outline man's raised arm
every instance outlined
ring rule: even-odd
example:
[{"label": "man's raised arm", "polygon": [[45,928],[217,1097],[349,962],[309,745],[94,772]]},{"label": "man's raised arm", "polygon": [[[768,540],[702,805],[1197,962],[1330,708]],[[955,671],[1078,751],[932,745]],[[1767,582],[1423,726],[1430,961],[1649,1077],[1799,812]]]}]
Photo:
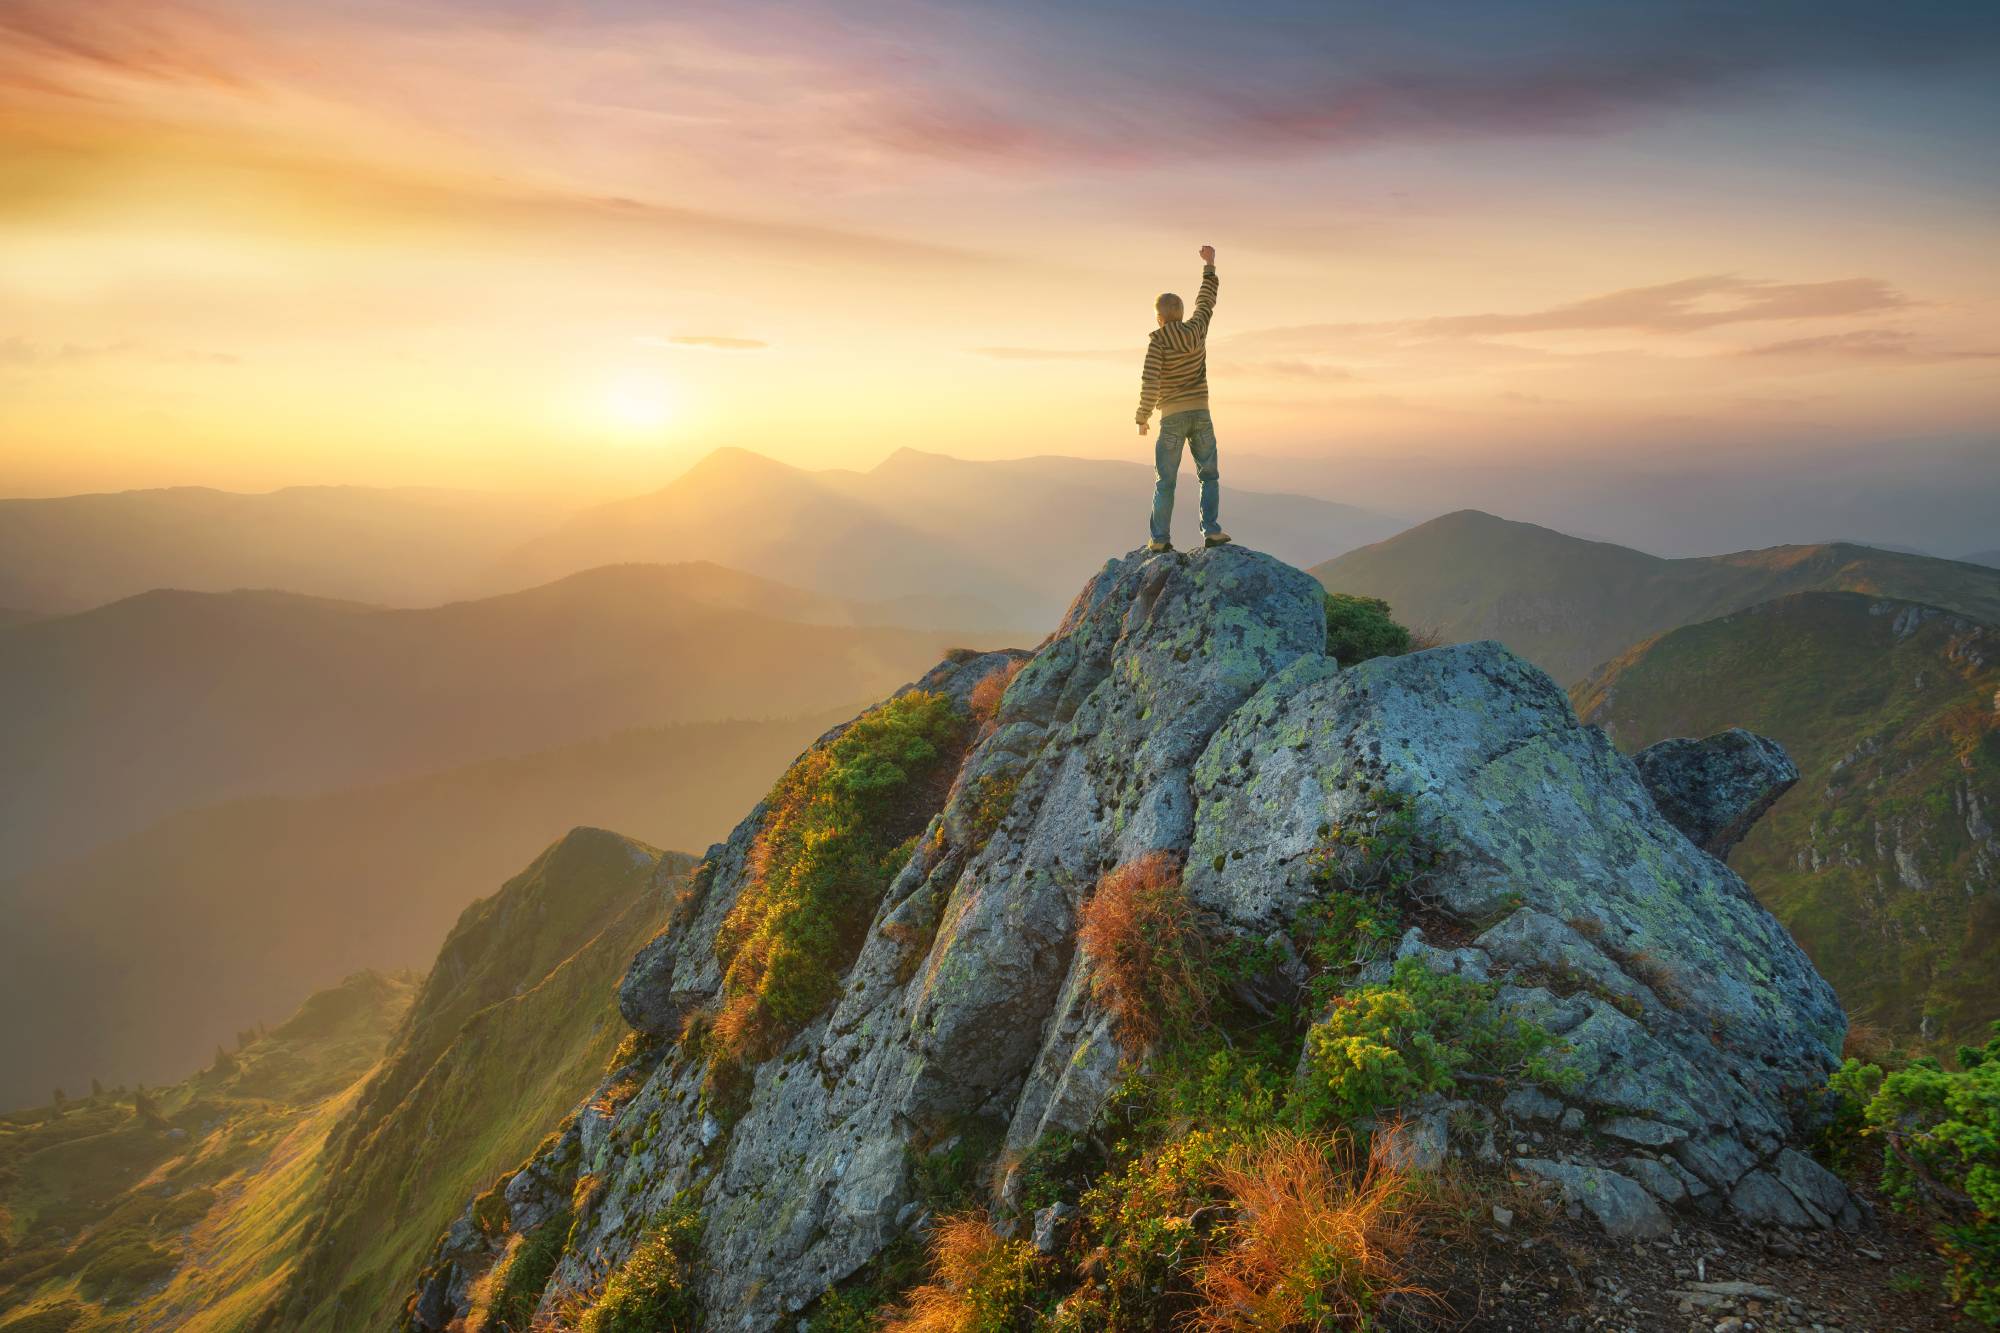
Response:
[{"label": "man's raised arm", "polygon": [[1200,248],[1200,255],[1204,262],[1203,274],[1194,312],[1189,322],[1204,339],[1213,314],[1217,295],[1218,283],[1215,267],[1215,252],[1213,246],[1205,245]]}]

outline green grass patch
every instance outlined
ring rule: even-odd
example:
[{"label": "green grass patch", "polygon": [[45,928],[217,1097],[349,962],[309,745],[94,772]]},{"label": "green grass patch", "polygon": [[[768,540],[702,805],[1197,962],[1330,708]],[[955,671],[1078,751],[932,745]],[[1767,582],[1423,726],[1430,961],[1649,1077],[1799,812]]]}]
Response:
[{"label": "green grass patch", "polygon": [[508,1261],[488,1311],[487,1327],[498,1333],[526,1333],[545,1289],[566,1248],[573,1219],[571,1213],[565,1210],[546,1220],[523,1240]]},{"label": "green grass patch", "polygon": [[579,1333],[690,1333],[701,1326],[701,1314],[692,1288],[692,1265],[702,1230],[700,1214],[690,1203],[678,1199],[657,1221],[633,1253],[613,1275],[577,1324]]},{"label": "green grass patch", "polygon": [[769,813],[752,852],[752,877],[718,932],[713,948],[724,970],[720,1009],[708,1034],[711,1067],[726,1062],[753,1064],[765,1059],[837,997],[841,977],[854,958],[889,880],[907,854],[901,845],[929,821],[968,738],[967,717],[943,694],[914,690],[864,713],[829,743],[808,751],[781,777],[768,798]]},{"label": "green grass patch", "polygon": [[62,1302],[0,1323],[0,1333],[66,1333],[86,1315],[86,1308],[74,1302]]}]

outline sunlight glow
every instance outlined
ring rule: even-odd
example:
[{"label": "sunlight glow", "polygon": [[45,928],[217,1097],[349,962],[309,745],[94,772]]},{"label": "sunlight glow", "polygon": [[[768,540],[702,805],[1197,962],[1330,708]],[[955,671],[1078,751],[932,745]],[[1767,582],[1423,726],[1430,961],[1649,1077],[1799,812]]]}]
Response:
[{"label": "sunlight glow", "polygon": [[620,373],[606,384],[602,392],[599,408],[605,420],[622,432],[644,434],[660,431],[674,419],[678,403],[673,385],[657,372],[642,370],[631,370]]}]

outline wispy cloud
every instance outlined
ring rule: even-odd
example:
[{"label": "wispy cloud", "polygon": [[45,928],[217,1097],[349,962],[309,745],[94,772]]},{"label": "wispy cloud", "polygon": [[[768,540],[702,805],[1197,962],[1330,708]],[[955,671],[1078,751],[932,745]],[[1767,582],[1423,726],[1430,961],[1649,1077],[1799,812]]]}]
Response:
[{"label": "wispy cloud", "polygon": [[[451,108],[515,95],[537,110],[530,120],[518,105],[496,120],[594,133],[589,159],[624,150],[661,164],[702,155],[726,169],[783,162],[792,173],[886,180],[923,162],[1034,170],[1151,166],[1200,158],[1285,155],[1413,142],[1593,134],[1725,97],[1787,86],[1796,76],[1977,61],[2000,52],[2000,16],[1991,7],[1912,0],[1890,14],[1860,0],[1775,0],[1714,10],[1663,3],[1604,6],[1563,0],[1525,14],[1450,0],[1397,13],[1302,12],[1277,0],[1249,0],[1223,25],[1203,6],[1164,3],[1136,23],[1130,13],[1087,6],[966,9],[943,0],[759,1],[702,9],[616,5],[525,14],[467,0],[419,0],[398,23],[280,0],[243,8],[221,0],[12,0],[0,14],[0,82],[59,84],[83,72],[237,85],[315,78],[414,117],[470,120]],[[296,44],[287,27],[342,33],[332,71],[312,72],[298,49],[273,62],[268,49]],[[519,152],[557,152],[549,166],[575,165],[568,134],[513,139]],[[439,53],[470,51],[510,77],[457,67]]]},{"label": "wispy cloud", "polygon": [[759,339],[719,335],[674,335],[666,337],[649,337],[638,340],[649,345],[727,351],[741,351],[762,350],[771,346],[767,341]]},{"label": "wispy cloud", "polygon": [[1909,331],[1876,328],[1779,341],[1744,349],[1736,355],[1757,358],[1802,358],[1879,361],[1940,362],[2000,358],[2000,350],[1943,347],[1918,338]]},{"label": "wispy cloud", "polygon": [[0,86],[83,95],[87,89],[75,77],[81,72],[147,79],[192,82],[235,88],[247,86],[240,69],[246,54],[242,34],[207,11],[175,0],[148,0],[144,6],[113,0],[77,5],[60,0],[10,0],[0,8]]},{"label": "wispy cloud", "polygon": [[1136,166],[1222,155],[1275,156],[1399,143],[1592,134],[1728,98],[1782,89],[1802,76],[1919,68],[1977,61],[2000,51],[2000,17],[1985,7],[1918,0],[1890,14],[1856,0],[1774,0],[1704,13],[1701,6],[1638,3],[1613,10],[1579,1],[1521,9],[1449,3],[1407,7],[1403,18],[1329,9],[1313,16],[1252,2],[1219,29],[1206,7],[1164,4],[1142,24],[1081,8],[1046,22],[1064,30],[1019,59],[974,65],[912,60],[863,107],[853,127],[895,151],[955,162]]},{"label": "wispy cloud", "polygon": [[1022,346],[987,346],[970,349],[974,354],[998,360],[1023,361],[1101,361],[1124,360],[1143,355],[1143,344],[1135,344],[1135,348],[1121,349],[1086,349],[1042,348]]},{"label": "wispy cloud", "polygon": [[133,338],[103,343],[45,343],[18,336],[0,337],[0,367],[25,368],[50,368],[116,359],[125,359],[169,365],[239,365],[243,359],[237,354],[203,349],[164,347]]},{"label": "wispy cloud", "polygon": [[1710,275],[1657,285],[1627,289],[1531,312],[1478,314],[1425,320],[1414,326],[1418,331],[1449,336],[1487,336],[1522,333],[1620,329],[1662,333],[1679,333],[1747,322],[1838,317],[1903,309],[1913,302],[1879,279],[1860,277],[1808,283],[1787,283],[1729,275]]}]

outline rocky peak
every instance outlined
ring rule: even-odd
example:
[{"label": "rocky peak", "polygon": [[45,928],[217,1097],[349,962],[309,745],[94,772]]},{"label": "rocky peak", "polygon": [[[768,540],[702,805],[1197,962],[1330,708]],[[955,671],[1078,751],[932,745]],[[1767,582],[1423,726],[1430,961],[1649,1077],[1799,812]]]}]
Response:
[{"label": "rocky peak", "polygon": [[[1230,545],[1193,554],[1131,555],[1106,564],[1036,654],[967,656],[943,664],[915,686],[966,702],[1025,657],[878,904],[832,1000],[753,1067],[725,1111],[699,1058],[679,1045],[690,1016],[713,1011],[725,986],[717,936],[744,895],[757,892],[772,807],[762,804],[709,856],[675,922],[638,956],[620,991],[621,1010],[658,1053],[611,1074],[558,1142],[509,1181],[503,1195],[523,1229],[577,1182],[575,1226],[542,1301],[546,1311],[600,1287],[667,1208],[693,1206],[702,1215],[698,1293],[714,1327],[773,1328],[879,1254],[921,1214],[914,1163],[975,1121],[1019,1153],[1052,1131],[1084,1131],[1104,1107],[1125,1062],[1075,941],[1079,908],[1105,872],[1158,852],[1183,865],[1183,886],[1217,934],[1273,943],[1323,887],[1311,867],[1329,833],[1393,794],[1413,809],[1442,858],[1396,954],[1492,983],[1496,1004],[1555,1033],[1572,1076],[1559,1096],[1524,1088],[1486,1116],[1484,1146],[1557,1183],[1620,1235],[1663,1229],[1667,1208],[1728,1206],[1757,1221],[1817,1226],[1856,1216],[1840,1184],[1791,1148],[1798,1106],[1834,1067],[1846,1022],[1827,984],[1738,878],[1664,817],[1634,764],[1578,719],[1552,679],[1496,643],[1465,644],[1343,668],[1327,657],[1321,587],[1299,569]],[[1409,1108],[1442,1153],[1447,1104]],[[433,1301],[416,1326],[439,1327],[455,1313]]]}]

